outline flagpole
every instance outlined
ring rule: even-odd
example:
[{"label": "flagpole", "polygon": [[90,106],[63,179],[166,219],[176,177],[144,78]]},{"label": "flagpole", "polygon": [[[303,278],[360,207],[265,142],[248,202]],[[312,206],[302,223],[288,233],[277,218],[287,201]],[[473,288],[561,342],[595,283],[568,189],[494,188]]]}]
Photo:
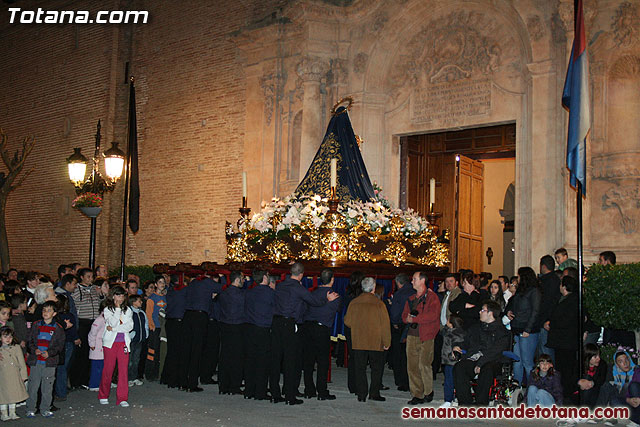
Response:
[{"label": "flagpole", "polygon": [[[583,267],[583,244],[582,201],[583,195],[582,180],[576,179],[576,205],[577,227],[578,276],[578,292],[579,314],[579,335],[578,340],[579,346],[578,350],[579,378],[582,378],[584,368],[583,357],[583,351],[584,347],[583,343],[584,327],[583,300],[583,278],[584,274]],[[578,31],[579,19],[582,20],[582,6],[579,0],[574,0],[574,44]],[[580,393],[578,395],[578,404],[582,405],[582,399]],[[579,23],[584,27],[584,22],[582,21]],[[586,138],[585,140],[585,156],[586,154]]]},{"label": "flagpole", "polygon": [[[577,198],[576,204],[577,212],[577,236],[578,268],[578,279],[579,325],[579,343],[580,343],[578,351],[579,377],[582,378],[584,366],[583,359],[583,328],[584,324],[583,303],[583,277],[584,273],[583,268],[583,241],[582,237],[583,233],[582,226],[582,183],[578,179],[576,188]],[[582,403],[579,397],[579,404]]]},{"label": "flagpole", "polygon": [[[130,178],[131,147],[130,128],[131,124],[129,119],[128,121],[128,129],[127,136],[128,134],[127,148],[125,160],[125,182],[124,195],[123,210],[122,233],[121,256],[121,263],[120,280],[124,282],[126,250],[126,235],[129,194]],[[130,93],[131,91],[131,86],[134,82],[134,77],[130,76]],[[129,100],[131,103],[131,95]]]}]

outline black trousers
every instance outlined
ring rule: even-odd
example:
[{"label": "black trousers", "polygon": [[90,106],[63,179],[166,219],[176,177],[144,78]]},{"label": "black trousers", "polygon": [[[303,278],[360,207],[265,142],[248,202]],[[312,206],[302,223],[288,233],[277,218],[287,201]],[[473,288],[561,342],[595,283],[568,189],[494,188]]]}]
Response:
[{"label": "black trousers", "polygon": [[246,355],[245,360],[245,386],[244,395],[258,399],[265,399],[267,394],[267,387],[269,375],[269,371],[271,367],[271,333],[270,328],[262,327],[251,324],[244,324],[244,338]]},{"label": "black trousers", "polygon": [[160,339],[161,329],[158,325],[153,331],[150,331],[150,335],[147,341],[147,348],[145,368],[145,378],[149,381],[156,381],[158,380],[160,365]]},{"label": "black trousers", "polygon": [[600,388],[594,386],[593,388],[586,390],[580,390],[580,397],[581,401],[580,402],[582,406],[586,406],[593,409],[596,405],[600,390]]},{"label": "black trousers", "polygon": [[578,369],[579,367],[577,357],[577,350],[555,349],[555,368],[561,375],[561,382],[563,390],[563,394],[565,397],[566,404],[577,404],[577,402],[571,402],[566,400],[574,398],[574,393],[577,389],[578,373]]},{"label": "black trousers", "polygon": [[407,366],[406,347],[406,343],[402,343],[401,340],[404,325],[399,325],[397,329],[393,324],[391,327],[391,346],[390,351],[392,355],[394,379],[396,386],[403,387],[408,389],[409,385]]},{"label": "black trousers", "polygon": [[347,374],[348,378],[348,389],[350,393],[357,393],[356,383],[355,366],[353,355],[352,343],[351,334],[351,329],[345,326],[344,330],[347,343],[347,357],[348,369]]},{"label": "black trousers", "polygon": [[75,350],[71,361],[71,365],[69,373],[69,379],[72,387],[86,386],[89,384],[90,368],[88,336],[93,320],[89,319],[79,319],[78,326],[78,335],[81,341],[81,346]]},{"label": "black trousers", "polygon": [[[454,365],[454,385],[459,405],[469,405],[473,404],[470,382],[476,375],[474,371],[476,366],[476,362],[464,359]],[[490,362],[483,365],[478,376],[477,385],[475,388],[476,405],[488,405],[489,401],[489,392],[495,377],[498,373],[501,366],[499,362]]]},{"label": "black trousers", "polygon": [[220,358],[220,323],[215,319],[209,319],[207,325],[207,329],[205,341],[203,348],[203,353],[200,374],[201,382],[209,382],[213,380],[213,376],[216,371],[217,370]]},{"label": "black trousers", "polygon": [[227,392],[239,393],[242,384],[244,361],[243,336],[243,324],[228,324],[220,321],[221,339],[221,343],[219,381],[219,389],[222,393]]},{"label": "black trousers", "polygon": [[[375,397],[380,396],[380,391],[382,387],[382,380],[385,355],[385,351],[352,350],[354,362],[356,388],[358,397],[363,398],[367,397],[367,388],[369,397]],[[366,372],[367,362],[371,367],[371,384],[368,385]]]},{"label": "black trousers", "polygon": [[[330,359],[330,328],[316,322],[305,322],[303,326],[303,340],[304,374],[305,394],[310,395],[316,394],[320,396],[328,396],[327,381]],[[317,366],[316,384],[314,384],[313,377],[314,366],[317,362]]]},{"label": "black trousers", "polygon": [[149,339],[145,339],[142,343],[139,360],[137,378],[139,379],[143,379],[145,375],[147,358],[148,348],[148,343]]},{"label": "black trousers", "polygon": [[272,327],[272,354],[270,376],[270,390],[273,398],[281,398],[282,396],[279,385],[280,374],[281,370],[284,372],[284,380],[283,387],[285,398],[289,401],[295,400],[299,381],[299,376],[297,372],[298,357],[300,345],[299,340],[299,335],[296,331],[296,327],[295,320],[278,316],[274,316]]},{"label": "black trousers", "polygon": [[433,379],[436,380],[436,375],[439,371],[441,366],[441,357],[443,342],[443,335],[439,331],[434,340],[434,355],[433,359],[432,364]]},{"label": "black trousers", "polygon": [[162,370],[161,383],[166,384],[171,387],[176,387],[180,386],[180,374],[183,362],[181,355],[183,348],[183,327],[182,329],[183,320],[175,318],[167,318],[165,324],[165,328],[167,339],[167,352]]},{"label": "black trousers", "polygon": [[184,361],[181,372],[180,385],[192,389],[198,387],[198,381],[202,356],[204,339],[206,332],[208,317],[207,312],[189,310],[185,312],[183,323],[184,351],[183,357]]}]

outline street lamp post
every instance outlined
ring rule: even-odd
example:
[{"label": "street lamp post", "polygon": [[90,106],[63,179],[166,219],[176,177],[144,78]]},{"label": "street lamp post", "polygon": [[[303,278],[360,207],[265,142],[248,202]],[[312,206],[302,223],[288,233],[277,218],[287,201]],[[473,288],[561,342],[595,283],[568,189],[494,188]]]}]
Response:
[{"label": "street lamp post", "polygon": [[[114,190],[117,181],[122,174],[123,167],[125,160],[125,153],[118,148],[118,143],[112,141],[112,147],[103,154],[100,152],[101,128],[101,124],[99,119],[97,126],[97,131],[95,137],[95,150],[92,162],[92,169],[91,173],[87,179],[84,178],[88,161],[86,157],[81,153],[81,148],[74,148],[74,153],[67,159],[69,176],[75,187],[77,195],[88,193],[98,194],[102,197],[105,192],[110,192]],[[91,226],[89,260],[89,266],[92,270],[95,266],[96,231],[97,225],[97,217],[100,211],[90,213],[84,213],[91,218]],[[99,171],[100,156],[104,157],[105,164],[106,180]]]}]

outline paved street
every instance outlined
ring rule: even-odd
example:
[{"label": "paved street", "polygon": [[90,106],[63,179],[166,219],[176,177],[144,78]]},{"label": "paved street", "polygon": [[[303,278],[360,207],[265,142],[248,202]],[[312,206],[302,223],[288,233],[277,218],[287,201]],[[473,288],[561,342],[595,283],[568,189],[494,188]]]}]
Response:
[{"label": "paved street", "polygon": [[[409,421],[401,420],[401,410],[410,398],[410,394],[392,389],[381,393],[387,398],[387,402],[358,402],[355,396],[348,393],[346,385],[346,369],[332,366],[333,381],[329,390],[338,397],[333,401],[305,400],[304,404],[293,407],[261,401],[246,400],[241,396],[219,396],[217,385],[204,386],[205,391],[200,393],[188,393],[169,389],[156,383],[146,383],[142,386],[132,387],[130,391],[130,408],[115,407],[115,389],[111,393],[111,405],[103,406],[98,403],[97,393],[83,390],[70,393],[67,401],[55,403],[61,408],[52,419],[45,419],[38,414],[35,419],[22,419],[7,425],[49,426],[57,425],[106,426],[212,426],[347,426],[359,424],[397,426]],[[556,425],[551,421],[518,422],[514,421],[474,421],[472,425],[500,425],[504,426],[525,425],[531,426]],[[437,407],[443,402],[442,374],[439,374],[435,387],[436,397],[430,406]],[[428,420],[429,425],[444,426],[471,424],[471,421],[447,420]],[[393,386],[393,376],[391,370],[385,369],[384,384]],[[21,406],[17,413],[24,417],[25,409]]]}]

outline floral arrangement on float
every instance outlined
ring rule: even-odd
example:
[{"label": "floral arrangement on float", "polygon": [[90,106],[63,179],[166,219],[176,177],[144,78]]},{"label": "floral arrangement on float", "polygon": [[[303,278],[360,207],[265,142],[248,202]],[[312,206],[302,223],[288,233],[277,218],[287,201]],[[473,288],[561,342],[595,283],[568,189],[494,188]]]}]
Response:
[{"label": "floral arrangement on float", "polygon": [[[283,199],[275,198],[268,202],[263,202],[261,211],[253,215],[248,224],[248,232],[264,234],[273,233],[280,235],[288,232],[293,228],[298,227],[305,222],[309,222],[313,228],[320,229],[325,222],[326,215],[329,211],[328,200],[317,195],[312,197],[291,195]],[[398,217],[402,222],[402,233],[408,237],[414,234],[419,234],[428,229],[430,223],[411,209],[405,210],[391,208],[381,200],[365,202],[355,200],[339,205],[338,212],[349,227],[355,227],[361,224],[368,226],[372,231],[379,231],[383,235],[391,233],[391,220]]]},{"label": "floral arrangement on float", "polygon": [[228,262],[267,261],[278,263],[292,259],[369,262],[387,261],[398,267],[406,262],[436,267],[445,267],[449,262],[449,246],[439,239],[433,226],[411,209],[405,210],[393,208],[383,196],[380,188],[374,185],[376,198],[370,201],[351,200],[337,205],[336,211],[332,212],[329,199],[318,196],[300,196],[295,194],[262,203],[261,210],[250,217],[241,217],[236,230],[227,222]]}]

